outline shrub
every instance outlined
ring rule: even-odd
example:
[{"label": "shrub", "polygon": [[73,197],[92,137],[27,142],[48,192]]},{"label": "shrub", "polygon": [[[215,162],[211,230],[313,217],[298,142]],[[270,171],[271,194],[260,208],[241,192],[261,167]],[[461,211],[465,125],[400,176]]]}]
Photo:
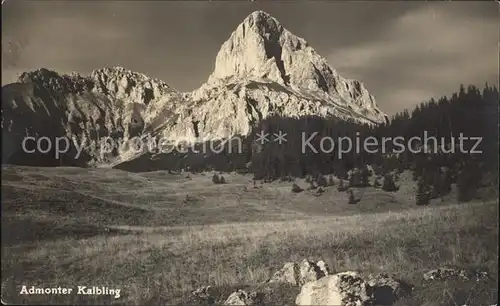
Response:
[{"label": "shrub", "polygon": [[417,185],[416,198],[416,204],[420,206],[429,204],[431,197],[431,188],[428,186],[423,178],[420,178]]},{"label": "shrub", "polygon": [[318,175],[318,176],[316,180],[317,185],[321,187],[327,187],[328,183],[326,179],[323,175]]},{"label": "shrub", "polygon": [[359,169],[354,169],[351,173],[349,177],[350,186],[353,187],[364,187],[369,186],[369,180],[370,172],[366,164],[363,168]]},{"label": "shrub", "polygon": [[218,175],[216,174],[218,173],[214,173],[213,177],[212,178],[212,182],[215,184],[220,184],[220,179]]},{"label": "shrub", "polygon": [[299,193],[303,191],[303,189],[301,187],[294,183],[292,186],[292,192],[297,193]]}]

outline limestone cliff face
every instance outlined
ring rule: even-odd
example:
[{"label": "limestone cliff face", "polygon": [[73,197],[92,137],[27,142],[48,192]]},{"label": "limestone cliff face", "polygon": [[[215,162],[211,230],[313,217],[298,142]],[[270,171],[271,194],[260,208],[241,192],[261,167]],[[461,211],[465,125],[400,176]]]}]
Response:
[{"label": "limestone cliff face", "polygon": [[360,123],[377,124],[385,122],[387,116],[379,110],[373,97],[360,82],[343,78],[303,39],[294,35],[286,29],[274,18],[265,12],[258,11],[249,15],[236,29],[222,46],[216,58],[214,71],[200,88],[186,93],[177,91],[164,82],[121,67],[111,67],[93,71],[89,76],[71,75],[60,75],[53,71],[42,69],[22,74],[17,83],[2,87],[2,137],[4,145],[4,162],[8,162],[21,148],[22,139],[27,135],[50,136],[67,136],[82,142],[85,138],[84,157],[81,162],[88,165],[113,165],[138,157],[144,153],[124,147],[119,148],[108,154],[102,154],[100,141],[106,136],[121,144],[134,137],[161,136],[174,142],[182,141],[195,142],[248,134],[255,123],[271,115],[294,117],[313,115],[352,120]]},{"label": "limestone cliff face", "polygon": [[360,81],[346,79],[341,76],[303,39],[296,36],[286,29],[274,18],[265,12],[257,11],[248,16],[236,29],[222,46],[217,56],[215,68],[207,83],[211,85],[215,85],[236,79],[240,80],[253,79],[264,80],[277,83],[305,95],[311,95],[352,109],[360,113],[360,120],[370,121],[376,123],[386,122],[385,115],[378,109],[374,98]]}]

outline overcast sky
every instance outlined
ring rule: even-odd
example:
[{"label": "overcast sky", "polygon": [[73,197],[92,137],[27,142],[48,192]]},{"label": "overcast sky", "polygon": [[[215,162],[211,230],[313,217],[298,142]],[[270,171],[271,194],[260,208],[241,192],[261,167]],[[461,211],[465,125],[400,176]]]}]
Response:
[{"label": "overcast sky", "polygon": [[193,90],[202,84],[213,70],[216,55],[221,45],[242,20],[254,10],[263,10],[271,14],[293,33],[306,39],[342,76],[361,80],[375,97],[380,108],[388,114],[393,114],[430,98],[448,95],[457,90],[460,83],[483,86],[485,82],[498,84],[499,6],[493,2],[413,2],[409,1],[371,2],[354,1],[350,2],[305,1],[270,3],[266,1],[245,2],[111,1],[45,1],[7,0],[2,6],[2,85],[14,81],[21,72],[44,67],[63,73],[75,71],[85,74],[102,67],[117,65],[161,79],[181,91]]}]

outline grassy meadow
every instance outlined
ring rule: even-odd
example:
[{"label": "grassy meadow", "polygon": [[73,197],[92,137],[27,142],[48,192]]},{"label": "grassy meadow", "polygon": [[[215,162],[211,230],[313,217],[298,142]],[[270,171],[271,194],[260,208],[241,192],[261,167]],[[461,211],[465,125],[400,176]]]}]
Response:
[{"label": "grassy meadow", "polygon": [[[170,174],[166,172],[132,173],[109,169],[47,168],[2,166],[2,300],[7,303],[44,304],[106,304],[151,305],[196,304],[189,292],[203,285],[212,285],[221,301],[237,288],[265,290],[262,284],[287,261],[299,261],[304,258],[323,259],[333,271],[357,270],[365,274],[380,272],[392,273],[415,286],[413,294],[396,305],[493,305],[498,300],[498,200],[480,200],[457,205],[453,196],[425,207],[417,207],[412,196],[412,181],[404,176],[399,183],[401,187],[397,193],[389,193],[373,188],[356,189],[355,194],[362,199],[355,205],[348,205],[346,194],[330,186],[322,196],[314,196],[311,192],[291,193],[291,182],[258,183],[255,189],[250,175],[224,174],[228,184],[216,185],[211,182],[211,174]],[[20,295],[21,285],[47,287],[105,286],[122,289],[120,298],[73,295]],[[446,264],[472,270],[479,269],[488,271],[490,279],[482,282],[446,281],[427,283],[422,280],[423,273]],[[271,292],[266,295],[265,304],[293,304],[299,288],[274,284]],[[299,179],[298,184],[305,188],[308,184]]]}]

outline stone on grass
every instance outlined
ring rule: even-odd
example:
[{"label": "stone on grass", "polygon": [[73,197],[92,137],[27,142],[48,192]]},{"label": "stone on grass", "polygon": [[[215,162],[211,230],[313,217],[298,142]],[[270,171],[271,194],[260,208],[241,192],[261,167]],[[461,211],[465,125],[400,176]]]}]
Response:
[{"label": "stone on grass", "polygon": [[326,275],[329,275],[329,268],[327,264],[322,260],[319,260],[316,264],[326,277]]},{"label": "stone on grass", "polygon": [[288,262],[284,264],[283,268],[276,272],[274,274],[268,281],[268,282],[273,283],[286,283],[294,285],[298,285],[298,276],[300,273],[299,267],[296,263],[292,262]]},{"label": "stone on grass", "polygon": [[321,268],[315,262],[304,259],[300,264],[299,267],[299,277],[298,281],[299,285],[302,285],[308,282],[317,280],[325,276],[326,276],[325,272],[321,270]]},{"label": "stone on grass", "polygon": [[332,275],[329,275],[318,280],[309,282],[303,285],[300,292],[297,296],[295,301],[297,305],[324,305],[347,306],[353,306],[364,305],[370,299],[366,292],[366,282],[355,272],[344,272]]},{"label": "stone on grass", "polygon": [[375,275],[370,275],[367,282],[367,290],[372,299],[375,304],[380,305],[391,305],[397,300],[405,296],[409,295],[413,291],[413,287],[409,284],[403,281],[399,280],[392,276],[386,273],[382,273]]},{"label": "stone on grass", "polygon": [[212,287],[210,286],[204,286],[192,291],[192,295],[196,297],[196,298],[200,300],[205,301],[213,302],[215,299],[212,295],[211,291]]},{"label": "stone on grass", "polygon": [[253,291],[249,293],[243,290],[239,289],[238,291],[234,292],[228,297],[224,303],[224,305],[254,305],[259,304],[262,296],[258,293],[254,291]]},{"label": "stone on grass", "polygon": [[470,276],[468,272],[466,270],[458,268],[448,266],[444,266],[439,268],[431,270],[427,272],[423,275],[424,280],[429,281],[437,280],[441,280],[458,279],[466,281],[470,280]]},{"label": "stone on grass", "polygon": [[412,286],[402,281],[396,279],[384,273],[375,276],[371,276],[366,280],[359,274],[353,271],[349,271],[326,276],[316,281],[309,282],[303,285],[299,294],[296,299],[296,305],[324,305],[347,306],[384,305],[390,305],[400,298],[411,293]]},{"label": "stone on grass", "polygon": [[302,285],[307,282],[316,280],[328,275],[327,266],[325,262],[321,260],[316,263],[305,259],[299,264],[292,262],[288,262],[284,264],[283,268],[276,272],[268,281],[272,283],[284,283],[291,284],[297,286]]}]

